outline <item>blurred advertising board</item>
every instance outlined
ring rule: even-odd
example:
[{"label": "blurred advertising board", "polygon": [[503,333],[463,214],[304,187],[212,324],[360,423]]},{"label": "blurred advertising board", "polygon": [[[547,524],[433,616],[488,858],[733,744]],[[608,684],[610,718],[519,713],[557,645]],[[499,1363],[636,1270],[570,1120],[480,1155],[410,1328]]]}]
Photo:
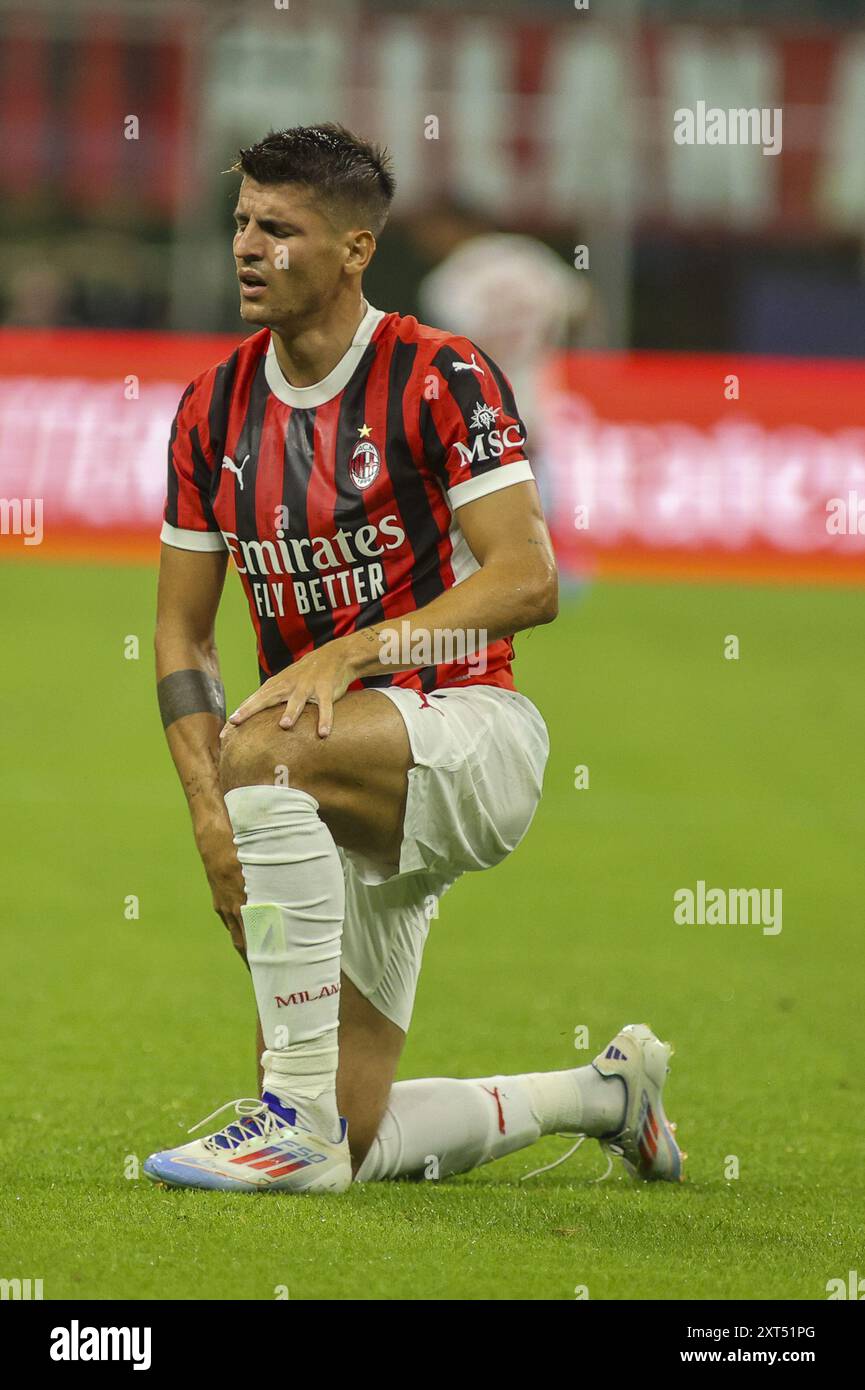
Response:
[{"label": "blurred advertising board", "polygon": [[171,424],[182,392],[191,379],[234,350],[238,337],[104,331],[3,329],[0,333],[0,502],[20,502],[25,523],[28,502],[41,501],[43,539],[36,545],[17,535],[0,536],[3,554],[39,551],[46,556],[138,561],[158,558],[160,520],[165,497],[167,446]]},{"label": "blurred advertising board", "polygon": [[[541,480],[550,524],[564,572],[583,573],[865,581],[865,364],[647,353],[567,353],[550,363],[542,396],[539,435],[530,451]],[[12,329],[0,331],[0,554],[155,560],[164,495],[167,440],[178,400],[189,380],[234,349],[236,337]],[[39,539],[25,524],[38,501],[42,521]]]},{"label": "blurred advertising board", "polygon": [[601,573],[865,581],[865,365],[843,362],[657,353],[564,354],[548,373],[544,409],[544,479],[547,508],[560,560],[565,571],[595,570]]}]

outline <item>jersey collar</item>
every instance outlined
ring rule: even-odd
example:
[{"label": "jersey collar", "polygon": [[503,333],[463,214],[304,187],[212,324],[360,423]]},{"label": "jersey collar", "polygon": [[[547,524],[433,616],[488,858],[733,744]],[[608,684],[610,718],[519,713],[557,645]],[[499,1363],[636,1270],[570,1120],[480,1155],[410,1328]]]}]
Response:
[{"label": "jersey collar", "polygon": [[268,386],[275,396],[284,403],[296,409],[313,408],[324,404],[340,393],[348,383],[356,369],[367,346],[385,313],[367,303],[366,311],[359,325],[351,345],[333,369],[322,381],[306,387],[294,387],[285,379],[276,357],[272,333],[270,338],[265,361],[265,375]]}]

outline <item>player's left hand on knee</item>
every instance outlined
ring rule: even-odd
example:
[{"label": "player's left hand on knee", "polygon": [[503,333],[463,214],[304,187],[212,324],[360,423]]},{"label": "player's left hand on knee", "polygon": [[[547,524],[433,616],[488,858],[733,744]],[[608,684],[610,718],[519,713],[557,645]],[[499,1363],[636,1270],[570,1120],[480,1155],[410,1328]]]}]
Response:
[{"label": "player's left hand on knee", "polygon": [[268,680],[229,717],[229,725],[237,726],[261,711],[285,703],[285,710],[279,721],[281,728],[292,729],[307,704],[318,705],[317,731],[320,737],[327,737],[333,726],[333,706],[345,693],[356,674],[350,659],[350,649],[344,639],[336,639],[324,646],[308,653],[298,661]]}]

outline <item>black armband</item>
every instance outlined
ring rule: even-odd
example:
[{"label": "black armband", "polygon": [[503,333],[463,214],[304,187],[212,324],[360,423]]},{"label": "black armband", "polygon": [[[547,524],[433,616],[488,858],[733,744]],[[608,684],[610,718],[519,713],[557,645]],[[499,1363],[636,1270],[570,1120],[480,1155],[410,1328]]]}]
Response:
[{"label": "black armband", "polygon": [[219,680],[199,669],[187,669],[171,673],[157,683],[157,693],[162,725],[165,730],[178,719],[190,714],[202,712],[213,714],[225,723],[226,707],[224,687]]}]

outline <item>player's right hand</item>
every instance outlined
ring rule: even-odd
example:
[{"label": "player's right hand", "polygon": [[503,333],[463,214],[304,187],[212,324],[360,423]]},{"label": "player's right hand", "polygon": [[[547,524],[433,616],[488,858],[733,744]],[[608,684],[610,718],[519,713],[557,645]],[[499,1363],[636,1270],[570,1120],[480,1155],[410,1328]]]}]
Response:
[{"label": "player's right hand", "polygon": [[195,830],[198,848],[211,890],[214,909],[231,935],[233,945],[246,963],[246,948],[241,909],[246,900],[245,885],[241,868],[237,858],[231,830],[226,817],[226,823]]}]

